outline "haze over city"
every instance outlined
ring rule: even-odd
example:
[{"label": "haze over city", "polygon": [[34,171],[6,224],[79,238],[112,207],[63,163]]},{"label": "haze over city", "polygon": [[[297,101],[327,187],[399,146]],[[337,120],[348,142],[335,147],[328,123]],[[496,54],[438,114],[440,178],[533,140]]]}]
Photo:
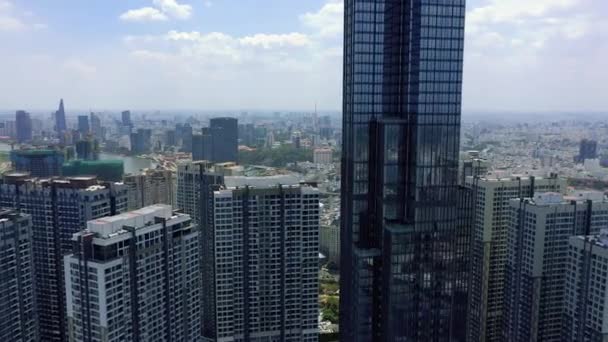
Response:
[{"label": "haze over city", "polygon": [[[0,0],[0,33],[3,81],[0,85],[0,110],[9,112],[20,109],[49,111],[55,107],[58,97],[67,98],[71,110],[119,110],[127,108],[146,110],[313,110],[315,102],[320,110],[341,110],[343,5],[340,0],[245,0],[118,0],[96,1],[66,0],[43,1],[31,0]],[[608,110],[608,98],[601,84],[608,76],[608,70],[603,63],[608,57],[608,3],[604,1],[562,0],[470,0],[467,4],[463,107],[465,115],[470,112],[601,111]]]}]

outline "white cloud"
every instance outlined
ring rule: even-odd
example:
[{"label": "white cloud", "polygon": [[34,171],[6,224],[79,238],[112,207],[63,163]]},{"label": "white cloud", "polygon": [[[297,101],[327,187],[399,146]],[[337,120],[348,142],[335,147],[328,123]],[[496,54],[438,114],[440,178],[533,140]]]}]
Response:
[{"label": "white cloud", "polygon": [[182,20],[190,18],[192,14],[192,6],[187,4],[180,4],[175,0],[153,0],[154,5],[158,7],[161,11],[171,17]]},{"label": "white cloud", "polygon": [[27,12],[23,13],[17,10],[13,3],[7,0],[0,0],[0,32],[5,31],[9,31],[13,32],[18,31],[23,31],[31,29],[36,29],[36,30],[47,27],[46,24],[32,22],[33,20],[29,18],[25,19],[23,18],[30,16]]},{"label": "white cloud", "polygon": [[124,13],[120,17],[120,19],[126,21],[142,22],[147,21],[165,21],[169,18],[163,13],[156,8],[148,7],[142,7],[144,8],[130,10]]},{"label": "white cloud", "polygon": [[128,11],[120,15],[120,19],[126,21],[141,22],[162,21],[166,21],[170,18],[182,20],[190,18],[192,14],[192,6],[185,4],[181,4],[174,0],[153,0],[153,5],[156,7],[149,7],[149,6],[137,9],[128,10]]},{"label": "white cloud", "polygon": [[305,35],[300,33],[291,33],[287,34],[256,34],[251,36],[247,36],[240,39],[240,44],[247,45],[257,47],[262,47],[265,49],[269,49],[277,46],[281,47],[286,46],[301,47],[309,45],[311,42],[309,38]]},{"label": "white cloud", "polygon": [[343,31],[344,3],[340,0],[332,1],[325,4],[319,11],[306,13],[300,16],[300,19],[303,24],[313,29],[322,37],[335,37],[340,36]]},{"label": "white cloud", "polygon": [[16,18],[0,14],[0,31],[17,31],[22,30],[26,28],[25,24],[20,20]]}]

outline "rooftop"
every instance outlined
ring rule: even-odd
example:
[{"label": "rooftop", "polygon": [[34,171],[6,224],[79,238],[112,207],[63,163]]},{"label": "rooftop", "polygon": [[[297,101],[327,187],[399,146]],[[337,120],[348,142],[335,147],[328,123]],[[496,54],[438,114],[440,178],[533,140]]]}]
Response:
[{"label": "rooftop", "polygon": [[280,185],[290,186],[291,185],[300,185],[300,179],[294,175],[275,175],[277,176],[257,177],[231,176],[225,177],[225,184],[228,189],[232,188],[245,187],[247,186],[255,188],[265,188],[274,187]]},{"label": "rooftop", "polygon": [[116,233],[123,231],[123,227],[134,227],[136,228],[143,227],[150,223],[154,223],[157,217],[168,219],[174,215],[170,205],[158,204],[122,214],[98,219],[87,222],[87,229],[89,232],[98,234],[100,237],[107,238]]}]

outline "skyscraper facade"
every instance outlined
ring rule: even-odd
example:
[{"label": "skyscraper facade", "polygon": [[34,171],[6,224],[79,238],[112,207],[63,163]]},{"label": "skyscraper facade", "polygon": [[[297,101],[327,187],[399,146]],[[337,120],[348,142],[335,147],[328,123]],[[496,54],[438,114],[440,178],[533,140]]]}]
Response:
[{"label": "skyscraper facade", "polygon": [[62,135],[67,129],[66,117],[65,113],[64,102],[61,98],[58,110],[55,113],[55,131],[60,135]]},{"label": "skyscraper facade", "polygon": [[460,193],[458,186],[458,167],[465,4],[465,0],[424,1],[376,0],[369,1],[345,0],[342,188],[341,233],[340,340],[350,341],[466,341],[466,330],[469,228],[461,218]]},{"label": "skyscraper facade", "polygon": [[319,191],[311,186],[299,184],[297,180],[290,177],[277,176],[256,178],[238,177],[226,177],[224,186],[212,192],[208,222],[203,224],[203,278],[203,336],[212,341],[273,341],[318,342],[318,269],[319,247]]},{"label": "skyscraper facade", "polygon": [[32,120],[30,115],[28,112],[20,110],[16,112],[16,117],[15,124],[17,143],[23,143],[28,142],[32,140]]},{"label": "skyscraper facade", "polygon": [[173,213],[171,207],[166,205],[155,205],[120,215],[89,221],[86,229],[74,235],[73,253],[64,257],[66,287],[68,332],[69,341],[113,342],[132,341],[136,342],[159,341],[200,341],[200,291],[199,244],[199,231],[188,215]]},{"label": "skyscraper facade", "polygon": [[608,225],[608,201],[601,192],[582,192],[567,196],[556,193],[536,193],[533,198],[514,199],[510,201],[511,214],[508,235],[505,289],[505,341],[522,342],[535,341],[552,342],[565,341],[563,328],[565,316],[565,302],[567,266],[569,259],[569,241],[572,236],[585,235],[595,235]]},{"label": "skyscraper facade", "polygon": [[210,121],[210,125],[209,129],[212,137],[212,161],[220,163],[225,162],[238,162],[238,120],[235,118],[229,118],[212,118]]},{"label": "skyscraper facade", "polygon": [[471,188],[473,192],[475,216],[471,258],[473,267],[471,273],[472,278],[469,305],[469,334],[468,341],[493,342],[505,342],[504,335],[505,283],[508,253],[507,249],[509,226],[512,212],[509,203],[512,199],[528,197],[533,197],[536,192],[542,193],[547,192],[565,193],[567,189],[567,180],[553,175],[548,178],[520,176],[501,177],[500,175],[486,175],[473,177],[469,176],[466,180],[466,185]]},{"label": "skyscraper facade", "polygon": [[90,126],[91,132],[94,136],[96,139],[101,140],[103,141],[105,137],[104,136],[104,127],[102,126],[100,117],[96,114],[94,113],[90,113]]},{"label": "skyscraper facade", "polygon": [[117,183],[100,183],[93,177],[78,177],[63,179],[42,179],[30,178],[26,175],[17,173],[6,174],[0,186],[0,203],[1,207],[14,208],[32,217],[35,281],[35,293],[41,341],[65,341],[65,313],[63,255],[72,251],[71,235],[84,229],[88,220],[107,216],[126,211],[127,195],[124,185]]},{"label": "skyscraper facade", "polygon": [[33,267],[32,226],[30,217],[11,209],[1,209],[0,214],[0,266],[0,304],[0,315],[2,319],[0,329],[0,340],[5,341],[30,342],[39,341],[38,332],[37,315],[34,298],[34,272]]},{"label": "skyscraper facade", "polygon": [[209,131],[209,128],[202,128],[202,134],[197,134],[193,135],[192,140],[192,161],[200,161],[204,160],[211,161],[213,148],[212,143],[212,137]]}]

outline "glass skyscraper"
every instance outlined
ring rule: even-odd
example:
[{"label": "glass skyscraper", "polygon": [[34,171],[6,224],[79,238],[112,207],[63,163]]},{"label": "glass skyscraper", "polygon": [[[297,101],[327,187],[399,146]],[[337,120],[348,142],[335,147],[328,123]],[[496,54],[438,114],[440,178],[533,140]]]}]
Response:
[{"label": "glass skyscraper", "polygon": [[465,0],[346,0],[345,5],[342,192],[340,333],[343,341],[465,341],[470,232],[464,193],[458,186],[458,158],[460,129]]}]

